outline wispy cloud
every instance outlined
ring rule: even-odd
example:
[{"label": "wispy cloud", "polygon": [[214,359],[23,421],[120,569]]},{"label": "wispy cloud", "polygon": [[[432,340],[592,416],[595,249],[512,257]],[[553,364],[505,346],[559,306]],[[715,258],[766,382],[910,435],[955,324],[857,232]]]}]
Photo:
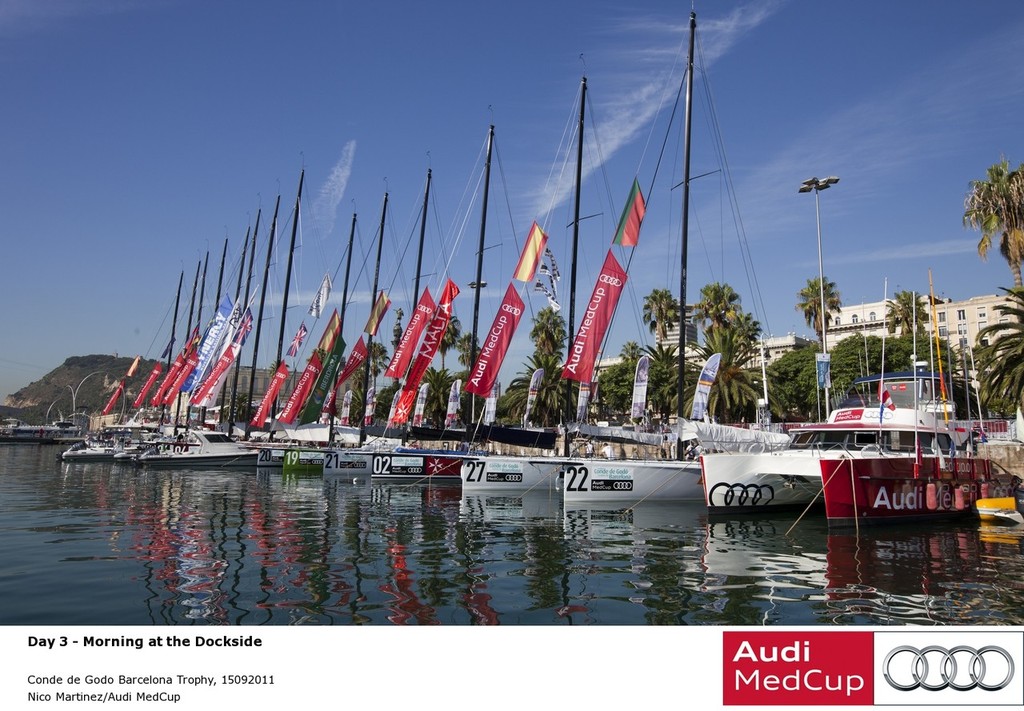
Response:
[{"label": "wispy cloud", "polygon": [[344,146],[341,156],[314,200],[313,211],[317,224],[326,236],[332,232],[336,218],[338,205],[343,197],[351,174],[357,144],[355,140],[351,140]]},{"label": "wispy cloud", "polygon": [[[21,33],[41,31],[53,26],[65,24],[69,21],[86,16],[106,15],[125,12],[139,11],[141,4],[132,0],[0,0],[0,34],[8,36]],[[147,3],[145,7],[150,10],[154,3]]]}]

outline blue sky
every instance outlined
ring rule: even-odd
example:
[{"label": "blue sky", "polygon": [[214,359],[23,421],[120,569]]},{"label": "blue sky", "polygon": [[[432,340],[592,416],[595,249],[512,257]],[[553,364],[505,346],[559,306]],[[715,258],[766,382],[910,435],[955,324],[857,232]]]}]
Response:
[{"label": "blue sky", "polygon": [[[561,297],[567,302],[569,261],[573,135],[580,78],[586,73],[589,89],[577,299],[587,299],[634,174],[648,194],[649,212],[606,351],[616,354],[625,340],[652,341],[638,314],[643,297],[657,286],[679,291],[681,128],[667,124],[684,59],[689,6],[664,0],[627,7],[619,2],[415,3],[0,0],[0,75],[2,280],[6,304],[0,315],[0,398],[39,378],[70,356],[97,353],[158,357],[167,340],[178,274],[186,272],[180,333],[197,264],[210,252],[203,321],[211,316],[221,249],[229,239],[224,281],[233,291],[244,234],[263,208],[256,281],[262,273],[268,218],[281,194],[280,235],[286,245],[299,174],[305,168],[305,185],[285,330],[287,341],[304,320],[316,341],[323,327],[305,313],[325,272],[336,276],[331,306],[340,304],[342,257],[353,212],[359,214],[353,292],[344,337],[354,343],[368,311],[373,252],[385,190],[390,194],[380,283],[408,315],[426,170],[434,172],[423,273],[435,294],[444,272],[464,287],[455,312],[469,328],[480,218],[482,159],[489,124],[495,132],[479,330],[488,327],[533,219],[545,226],[563,274]],[[842,182],[820,195],[824,270],[849,305],[883,298],[883,288],[927,291],[930,268],[937,294],[956,299],[996,292],[1012,280],[998,253],[983,262],[975,250],[980,236],[961,225],[967,184],[1004,156],[1015,166],[1024,160],[1019,131],[1024,99],[1024,4],[1011,0],[968,3],[923,1],[898,3],[696,2],[698,41],[691,166],[692,181],[687,298],[711,280],[731,283],[770,335],[811,332],[795,309],[796,293],[818,272],[814,197],[796,191],[806,177],[838,175]],[[280,324],[286,252],[275,252],[260,364],[273,358]],[[501,374],[506,383],[532,350],[525,319]],[[544,295],[530,292],[531,309],[544,307]]]}]

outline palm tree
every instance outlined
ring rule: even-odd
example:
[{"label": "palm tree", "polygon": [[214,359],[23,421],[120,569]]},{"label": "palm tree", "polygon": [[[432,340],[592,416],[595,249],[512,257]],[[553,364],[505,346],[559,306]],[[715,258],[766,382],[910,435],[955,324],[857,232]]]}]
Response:
[{"label": "palm tree", "polygon": [[[463,366],[467,372],[472,365],[469,361],[473,352],[479,353],[479,345],[474,343],[473,334],[469,333],[462,333],[455,344],[455,349],[458,353],[458,363]],[[477,348],[472,348],[475,344]]]},{"label": "palm tree", "polygon": [[716,413],[722,422],[737,422],[756,411],[756,403],[761,394],[754,381],[760,377],[760,372],[746,366],[754,362],[757,354],[757,344],[738,328],[713,328],[705,335],[705,343],[699,349],[700,357],[705,360],[716,352],[722,355],[716,379],[709,395],[708,412]]},{"label": "palm tree", "polygon": [[438,345],[438,350],[441,356],[441,368],[445,369],[445,357],[448,351],[455,348],[461,335],[461,323],[457,317],[452,314],[445,331]]},{"label": "palm tree", "polygon": [[669,330],[679,323],[680,306],[678,301],[667,288],[655,288],[644,300],[642,315],[643,323],[648,324],[652,333],[656,335],[656,341],[665,341]]},{"label": "palm tree", "polygon": [[904,290],[895,293],[892,300],[887,301],[887,311],[886,316],[889,334],[895,334],[898,326],[902,335],[908,335],[917,331],[920,325],[928,322],[928,314],[923,295]]},{"label": "palm tree", "polygon": [[530,333],[530,338],[534,341],[536,353],[544,355],[556,355],[560,357],[563,352],[563,346],[567,337],[566,322],[560,314],[549,306],[539,310],[533,318],[533,327]]},{"label": "palm tree", "polygon": [[822,299],[822,280],[816,277],[808,280],[807,285],[798,292],[799,301],[795,308],[804,314],[807,325],[813,327],[820,342],[823,342],[822,311],[824,315],[824,324],[830,324],[834,313],[841,308],[841,298],[835,283],[825,278],[823,291],[825,307],[823,311],[820,307]]},{"label": "palm tree", "polygon": [[564,404],[564,389],[561,385],[561,354],[546,354],[537,352],[524,364],[524,368],[510,383],[503,396],[503,405],[507,408],[508,414],[520,420],[525,411],[530,382],[536,369],[543,368],[544,372],[539,390],[531,412],[530,421],[541,426],[552,426],[558,423],[560,412]]},{"label": "palm tree", "polygon": [[678,369],[677,346],[673,344],[660,344],[646,347],[643,352],[651,357],[647,395],[650,409],[658,413],[663,422],[667,423],[676,410],[676,405],[678,397]]},{"label": "palm tree", "polygon": [[703,286],[700,293],[700,299],[694,306],[694,320],[702,325],[706,331],[724,327],[735,322],[741,312],[739,295],[729,284],[715,282]]},{"label": "palm tree", "polygon": [[371,367],[371,378],[374,379],[386,368],[389,361],[389,354],[385,346],[379,342],[375,341],[370,345],[368,361]]},{"label": "palm tree", "polygon": [[634,341],[628,341],[624,343],[620,352],[620,356],[624,361],[635,362],[642,356],[642,350],[638,343]]},{"label": "palm tree", "polygon": [[456,377],[445,368],[438,369],[431,367],[424,372],[422,383],[428,385],[428,391],[424,411],[424,419],[437,425],[443,423],[446,413],[451,386]]},{"label": "palm tree", "polygon": [[979,342],[988,344],[977,347],[975,352],[980,384],[980,395],[986,404],[1002,400],[1024,408],[1024,288],[1015,287],[1010,289],[1004,289],[1008,297],[1008,303],[994,307],[1000,315],[1000,321],[981,330],[978,335]]},{"label": "palm tree", "polygon": [[1013,277],[1015,287],[1024,286],[1022,282],[1022,262],[1024,258],[1024,164],[1010,172],[1008,161],[1004,158],[1001,162],[989,167],[987,171],[987,180],[975,180],[970,182],[970,191],[965,199],[963,221],[965,226],[981,230],[981,239],[978,244],[978,254],[984,261],[992,245],[993,236],[999,235],[999,252],[1008,263]]}]

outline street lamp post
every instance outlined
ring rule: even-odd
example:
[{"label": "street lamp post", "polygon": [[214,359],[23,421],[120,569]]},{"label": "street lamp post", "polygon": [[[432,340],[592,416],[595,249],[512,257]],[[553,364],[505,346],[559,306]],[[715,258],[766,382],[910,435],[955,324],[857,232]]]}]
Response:
[{"label": "street lamp post", "polygon": [[[823,179],[813,177],[803,182],[797,192],[801,193],[814,192],[815,198],[819,276],[819,317],[821,321],[822,352],[826,358],[828,353],[827,336],[827,321],[825,312],[823,267],[821,237],[819,195],[820,191],[826,189],[839,182],[839,178],[835,176],[830,176]],[[827,420],[830,410],[830,364],[826,362],[826,376],[824,380],[825,408],[825,416]]]},{"label": "street lamp post", "polygon": [[69,385],[66,386],[71,390],[72,400],[72,419],[77,415],[76,400],[78,391],[87,379],[96,374],[103,373],[106,371],[95,371],[88,374],[79,382],[78,386],[73,388]]}]

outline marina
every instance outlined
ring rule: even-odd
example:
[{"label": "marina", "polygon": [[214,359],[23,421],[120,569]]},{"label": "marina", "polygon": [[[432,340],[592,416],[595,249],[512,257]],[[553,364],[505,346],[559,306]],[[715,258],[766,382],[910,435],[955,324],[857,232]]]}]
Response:
[{"label": "marina", "polygon": [[831,532],[823,518],[781,513],[711,521],[702,502],[669,501],[606,505],[566,504],[551,490],[466,492],[457,483],[381,482],[370,477],[290,476],[256,469],[142,468],[115,462],[62,463],[56,446],[0,447],[0,523],[8,548],[0,592],[5,625],[796,625],[1024,625],[1024,528],[972,519]]}]

